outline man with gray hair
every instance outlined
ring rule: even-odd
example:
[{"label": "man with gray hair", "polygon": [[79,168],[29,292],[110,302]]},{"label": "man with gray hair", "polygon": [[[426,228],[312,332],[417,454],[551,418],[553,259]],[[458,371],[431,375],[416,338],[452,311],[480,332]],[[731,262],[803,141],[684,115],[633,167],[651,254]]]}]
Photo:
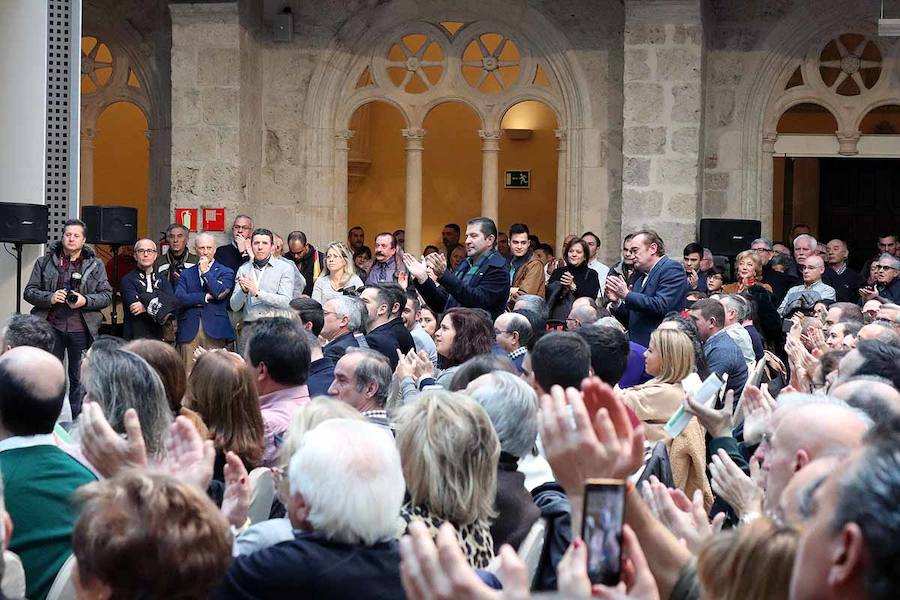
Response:
[{"label": "man with gray hair", "polygon": [[900,304],[900,284],[897,276],[900,271],[900,259],[888,253],[883,253],[873,266],[875,270],[875,285],[870,288],[862,288],[859,293],[864,301],[876,299],[884,303]]},{"label": "man with gray hair", "polygon": [[748,366],[748,370],[752,370],[755,366],[756,358],[751,338],[749,332],[744,328],[743,323],[747,318],[749,308],[744,299],[736,295],[724,295],[719,298],[725,312],[724,331],[735,343],[741,351],[744,359]]},{"label": "man with gray hair", "polygon": [[751,249],[760,259],[764,268],[772,257],[773,253],[773,243],[771,240],[764,238],[757,238],[751,242]]},{"label": "man with gray hair", "polygon": [[525,486],[525,475],[517,469],[519,461],[528,455],[536,442],[538,427],[538,398],[533,389],[520,378],[511,373],[496,371],[478,377],[467,386],[466,393],[482,406],[489,416],[499,439],[501,452],[498,465],[496,507],[498,515],[491,525],[495,554],[505,542],[517,549],[541,514]]},{"label": "man with gray hair", "polygon": [[352,406],[371,422],[389,431],[393,431],[393,426],[388,417],[385,407],[391,383],[392,370],[386,357],[379,352],[367,348],[349,347],[334,367],[334,380],[328,391],[329,395]]},{"label": "man with gray hair", "polygon": [[326,343],[323,349],[324,356],[328,358],[336,365],[349,347],[368,347],[362,334],[356,335],[363,326],[363,314],[367,314],[367,309],[361,300],[348,296],[338,296],[325,302],[323,307],[324,323],[320,334]]},{"label": "man with gray hair", "polygon": [[593,323],[597,321],[599,316],[597,310],[592,306],[588,304],[573,305],[566,319],[566,329],[572,331]]},{"label": "man with gray hair", "polygon": [[217,600],[243,598],[352,598],[362,600],[405,597],[401,581],[399,546],[395,538],[397,521],[406,488],[399,455],[392,438],[371,424],[345,419],[332,419],[307,432],[289,466],[290,495],[287,501],[287,515],[294,530],[293,539],[234,560],[221,587],[212,597]]},{"label": "man with gray hair", "polygon": [[[798,257],[798,264],[802,277],[802,283],[789,289],[777,311],[784,317],[789,317],[795,308],[811,309],[815,303],[821,300],[835,300],[836,296],[834,289],[821,281],[825,271],[825,264],[821,257],[814,255],[805,255],[801,263]],[[799,240],[805,236],[799,236]]]},{"label": "man with gray hair", "polygon": [[[158,252],[156,244],[152,239],[144,238],[137,241],[134,245],[135,268],[121,278],[120,287],[124,311],[123,337],[128,340],[143,338],[162,340],[164,335],[164,325],[175,316],[178,304],[174,291],[174,287],[165,275],[157,273],[154,268]],[[179,274],[175,282],[182,276]]]},{"label": "man with gray hair", "polygon": [[504,313],[495,319],[494,328],[495,340],[497,344],[507,355],[521,374],[525,371],[522,366],[527,354],[527,346],[531,340],[533,331],[530,323],[526,317],[517,313]]},{"label": "man with gray hair", "polygon": [[9,318],[0,335],[0,354],[18,346],[27,346],[39,348],[52,354],[55,343],[55,335],[52,327],[47,320],[30,314],[14,314]]},{"label": "man with gray hair", "polygon": [[189,251],[188,245],[190,236],[190,229],[179,223],[171,223],[166,230],[166,241],[169,247],[165,253],[158,255],[154,255],[155,262],[153,266],[159,276],[167,279],[173,289],[177,286],[178,281],[184,271],[189,268],[197,265],[198,257]]},{"label": "man with gray hair", "polygon": [[818,241],[806,232],[797,236],[793,241],[794,259],[798,266],[802,266],[808,257],[816,255],[818,247]]}]

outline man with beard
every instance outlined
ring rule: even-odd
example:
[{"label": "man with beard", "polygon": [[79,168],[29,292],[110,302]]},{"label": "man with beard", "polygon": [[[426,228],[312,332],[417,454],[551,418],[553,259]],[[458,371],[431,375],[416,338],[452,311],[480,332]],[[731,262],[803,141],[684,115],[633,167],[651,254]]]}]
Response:
[{"label": "man with beard", "polygon": [[316,249],[312,244],[308,243],[306,234],[301,231],[293,231],[288,234],[287,251],[284,255],[285,258],[294,262],[304,279],[306,283],[303,293],[307,296],[311,296],[314,284],[324,268],[325,255]]}]

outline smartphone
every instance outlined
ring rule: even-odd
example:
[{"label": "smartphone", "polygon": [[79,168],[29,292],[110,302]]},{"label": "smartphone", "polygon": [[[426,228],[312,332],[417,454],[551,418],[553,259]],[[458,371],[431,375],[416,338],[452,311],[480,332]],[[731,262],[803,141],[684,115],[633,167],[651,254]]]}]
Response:
[{"label": "smartphone", "polygon": [[592,583],[614,586],[620,581],[622,557],[622,530],[624,521],[625,481],[615,479],[591,479],[586,481],[582,519],[582,537],[587,547],[587,569],[589,578]]},{"label": "smartphone", "polygon": [[784,333],[790,333],[792,328],[793,328],[794,322],[792,319],[788,318],[787,319],[783,319],[782,329]]}]

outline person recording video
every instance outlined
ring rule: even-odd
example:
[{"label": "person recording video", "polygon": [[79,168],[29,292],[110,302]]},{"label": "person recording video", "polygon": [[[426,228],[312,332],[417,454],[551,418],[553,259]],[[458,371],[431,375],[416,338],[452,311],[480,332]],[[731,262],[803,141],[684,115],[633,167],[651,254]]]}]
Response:
[{"label": "person recording video", "polygon": [[80,382],[80,368],[83,351],[87,350],[97,336],[102,320],[101,310],[111,303],[112,291],[103,264],[85,244],[87,230],[84,223],[76,218],[64,223],[62,239],[49,244],[47,253],[36,261],[23,295],[24,300],[33,305],[32,314],[47,318],[56,335],[54,353],[61,361],[66,354],[68,358],[69,396],[74,420],[80,412],[81,403]]}]

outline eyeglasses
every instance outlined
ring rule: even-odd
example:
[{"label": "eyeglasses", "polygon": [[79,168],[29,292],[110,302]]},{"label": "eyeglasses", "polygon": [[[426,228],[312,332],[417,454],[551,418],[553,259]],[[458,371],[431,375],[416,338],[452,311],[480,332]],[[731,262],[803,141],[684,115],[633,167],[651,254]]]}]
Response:
[{"label": "eyeglasses", "polygon": [[580,325],[582,324],[578,319],[574,318],[566,318],[565,321],[567,324],[571,322],[572,323],[576,323],[574,324]]},{"label": "eyeglasses", "polygon": [[765,248],[752,248],[752,251],[756,253],[769,253],[773,252],[773,250]]},{"label": "eyeglasses", "polygon": [[798,269],[802,271],[810,271],[824,268],[822,267],[806,265],[800,265],[799,264]]},{"label": "eyeglasses", "polygon": [[494,331],[495,337],[496,335],[505,334],[510,334],[514,333],[513,331],[505,330],[500,330],[495,328]]},{"label": "eyeglasses", "polygon": [[896,268],[891,266],[883,265],[872,265],[874,266],[872,268],[876,271],[885,271],[896,270]]},{"label": "eyeglasses", "polygon": [[156,249],[135,249],[135,253],[138,254],[149,255],[158,253]]}]

